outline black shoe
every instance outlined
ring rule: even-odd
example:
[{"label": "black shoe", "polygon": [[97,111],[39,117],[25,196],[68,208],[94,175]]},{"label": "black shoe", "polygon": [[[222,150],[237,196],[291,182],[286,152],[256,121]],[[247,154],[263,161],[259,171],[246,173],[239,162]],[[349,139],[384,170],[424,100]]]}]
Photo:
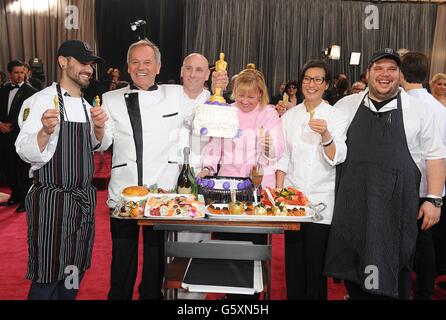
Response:
[{"label": "black shoe", "polygon": [[17,201],[9,199],[10,200],[8,200],[5,202],[0,203],[0,206],[11,206],[17,203]]},{"label": "black shoe", "polygon": [[22,204],[18,204],[20,205],[16,208],[15,212],[17,213],[21,213],[25,211],[26,211],[26,209],[24,205]]}]

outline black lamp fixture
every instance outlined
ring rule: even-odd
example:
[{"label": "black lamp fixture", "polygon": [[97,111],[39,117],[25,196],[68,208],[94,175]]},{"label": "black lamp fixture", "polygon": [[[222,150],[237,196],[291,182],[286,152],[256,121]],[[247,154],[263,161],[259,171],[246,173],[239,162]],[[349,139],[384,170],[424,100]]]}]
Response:
[{"label": "black lamp fixture", "polygon": [[140,40],[143,38],[146,38],[146,31],[145,27],[147,23],[146,20],[141,20],[141,19],[130,23],[130,28],[133,32],[137,32],[137,31],[142,29],[142,38],[140,33],[137,36],[138,40]]}]

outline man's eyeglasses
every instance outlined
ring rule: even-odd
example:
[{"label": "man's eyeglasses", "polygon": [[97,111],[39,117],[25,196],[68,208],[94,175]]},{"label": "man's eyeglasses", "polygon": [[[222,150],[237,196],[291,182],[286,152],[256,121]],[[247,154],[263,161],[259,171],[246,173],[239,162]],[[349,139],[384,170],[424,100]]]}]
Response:
[{"label": "man's eyeglasses", "polygon": [[322,84],[325,80],[325,78],[323,77],[314,77],[304,76],[301,83],[308,84],[313,80],[315,84],[319,84],[318,85]]}]

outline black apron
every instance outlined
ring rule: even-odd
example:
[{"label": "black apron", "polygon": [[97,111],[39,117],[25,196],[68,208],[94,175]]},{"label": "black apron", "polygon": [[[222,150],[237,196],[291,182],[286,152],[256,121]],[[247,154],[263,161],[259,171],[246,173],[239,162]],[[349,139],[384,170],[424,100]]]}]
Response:
[{"label": "black apron", "polygon": [[[400,93],[397,95],[397,109],[377,114],[365,106],[363,99],[347,132],[347,144],[348,152],[346,161],[337,167],[336,186],[336,199],[331,230],[328,243],[326,258],[326,275],[354,282],[370,293],[398,298],[398,278],[401,271],[411,270],[417,234],[417,218],[419,206],[419,187],[421,174],[409,151],[404,128]],[[378,271],[378,288],[365,288],[365,280],[371,273],[365,271],[367,266],[376,266]]]},{"label": "black apron", "polygon": [[72,274],[71,268],[66,269],[67,266],[76,266],[80,274],[90,266],[94,237],[94,212],[96,204],[96,189],[91,184],[93,176],[93,158],[91,138],[91,128],[84,101],[82,97],[83,110],[87,121],[83,123],[69,122],[67,118],[60,87],[57,85],[60,115],[60,128],[56,150],[51,160],[38,170],[34,172],[34,183],[26,197],[26,205],[28,228],[28,237],[29,257],[26,278],[41,283],[49,283],[62,280],[67,276]]}]

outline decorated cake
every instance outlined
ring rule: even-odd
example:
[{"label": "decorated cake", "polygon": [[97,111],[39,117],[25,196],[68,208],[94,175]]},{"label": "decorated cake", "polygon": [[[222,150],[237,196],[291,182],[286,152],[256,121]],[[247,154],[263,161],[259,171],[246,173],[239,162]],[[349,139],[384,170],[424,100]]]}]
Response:
[{"label": "decorated cake", "polygon": [[211,137],[233,138],[239,135],[238,109],[225,103],[214,101],[208,101],[203,104],[198,105],[195,111],[195,115],[193,123],[194,130],[194,134]]},{"label": "decorated cake", "polygon": [[199,186],[199,193],[204,196],[206,204],[213,203],[219,203],[226,204],[231,202],[231,190],[236,190],[236,197],[237,201],[253,201],[253,186],[251,180],[248,178],[213,176],[207,176],[204,178],[197,178],[197,182]]}]

